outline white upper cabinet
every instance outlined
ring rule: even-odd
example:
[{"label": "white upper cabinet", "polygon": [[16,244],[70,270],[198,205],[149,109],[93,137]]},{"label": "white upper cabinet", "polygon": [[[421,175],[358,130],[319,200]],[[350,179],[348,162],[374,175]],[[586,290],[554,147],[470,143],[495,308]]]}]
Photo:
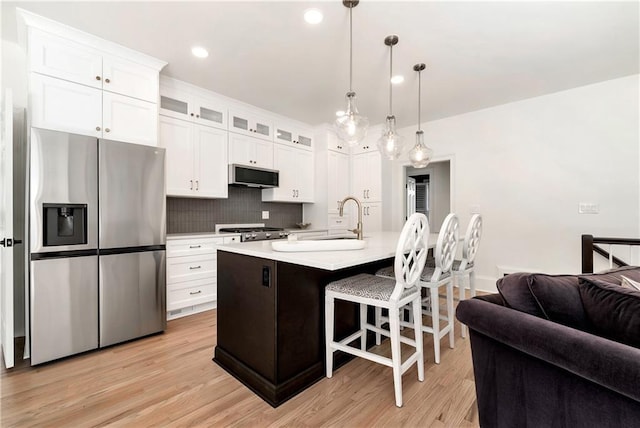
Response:
[{"label": "white upper cabinet", "polygon": [[158,95],[158,70],[144,65],[110,55],[93,48],[72,41],[31,27],[29,43],[29,56],[31,71],[112,92],[156,103]]},{"label": "white upper cabinet", "polygon": [[102,90],[58,79],[45,76],[35,73],[31,73],[29,85],[30,87],[29,108],[31,116],[31,126],[41,128],[92,136],[102,138]]},{"label": "white upper cabinet", "polygon": [[352,195],[364,202],[381,201],[381,189],[382,185],[381,180],[381,154],[376,150],[358,154],[352,155]]},{"label": "white upper cabinet", "polygon": [[162,77],[160,87],[160,114],[194,122],[202,125],[214,127],[222,129],[227,129],[227,105],[223,100],[216,97],[204,90],[184,83],[176,80]]},{"label": "white upper cabinet", "polygon": [[30,85],[30,101],[31,125],[35,127],[55,130],[138,144],[157,145],[157,104],[108,92],[31,72]]},{"label": "white upper cabinet", "polygon": [[313,150],[313,132],[312,130],[297,126],[291,123],[279,121],[274,126],[274,142],[278,143],[295,145],[295,147],[308,150]]},{"label": "white upper cabinet", "polygon": [[103,58],[102,86],[103,90],[124,95],[135,98],[148,101],[157,104],[158,101],[159,75],[158,71],[148,67],[115,57],[105,55]]},{"label": "white upper cabinet", "polygon": [[227,198],[227,131],[204,126],[173,118],[160,116],[160,146],[166,148],[166,167],[167,195],[174,196],[184,196],[206,198]]},{"label": "white upper cabinet", "polygon": [[273,125],[271,120],[255,112],[230,109],[229,112],[229,131],[264,139],[266,140],[273,141]]},{"label": "white upper cabinet", "polygon": [[272,142],[240,134],[229,133],[229,164],[238,164],[269,169],[273,169],[273,148],[274,144]]},{"label": "white upper cabinet", "polygon": [[344,142],[338,138],[335,132],[327,132],[326,134],[328,150],[342,153],[349,154],[349,146]]},{"label": "white upper cabinet", "polygon": [[157,145],[158,129],[159,72],[165,62],[21,9],[17,8],[18,22],[26,27],[23,33],[27,35],[25,42],[28,60],[29,102],[29,112],[32,126],[140,144]]},{"label": "white upper cabinet", "polygon": [[102,56],[99,51],[64,38],[52,35],[35,28],[29,28],[29,59],[31,71],[81,84],[102,90]]},{"label": "white upper cabinet", "polygon": [[310,203],[314,203],[314,160],[312,152],[283,144],[274,144],[273,153],[273,168],[279,171],[279,184],[278,188],[262,189],[262,201],[268,201],[287,202]]},{"label": "white upper cabinet", "polygon": [[328,212],[333,214],[338,213],[339,203],[346,197],[350,195],[349,182],[349,156],[343,153],[328,151],[327,166],[327,178],[328,186],[327,190]]},{"label": "white upper cabinet", "polygon": [[157,144],[158,114],[158,109],[157,104],[105,91],[102,96],[103,100],[102,116],[103,138],[107,138],[112,140],[128,142],[153,146]]},{"label": "white upper cabinet", "polygon": [[201,197],[216,198],[228,198],[228,157],[227,132],[222,130],[199,125],[196,125],[194,135],[196,144],[195,173],[197,178],[196,185],[197,196]]}]

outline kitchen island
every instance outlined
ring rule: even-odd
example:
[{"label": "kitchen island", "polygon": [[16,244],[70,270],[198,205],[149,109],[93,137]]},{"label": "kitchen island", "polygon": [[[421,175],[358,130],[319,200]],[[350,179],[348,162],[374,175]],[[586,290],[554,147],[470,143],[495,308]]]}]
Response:
[{"label": "kitchen island", "polygon": [[[362,250],[310,252],[279,252],[272,250],[270,241],[222,245],[218,250],[218,282],[217,345],[215,349],[214,361],[274,407],[282,403],[324,377],[324,288],[329,282],[360,273],[374,273],[380,268],[392,264],[399,232],[380,232],[365,236],[366,247]],[[336,306],[335,330],[337,339],[346,337],[359,327],[359,310],[355,304],[337,301]],[[345,354],[336,353],[336,364],[341,365],[349,359]],[[436,243],[432,237],[429,243]]]}]

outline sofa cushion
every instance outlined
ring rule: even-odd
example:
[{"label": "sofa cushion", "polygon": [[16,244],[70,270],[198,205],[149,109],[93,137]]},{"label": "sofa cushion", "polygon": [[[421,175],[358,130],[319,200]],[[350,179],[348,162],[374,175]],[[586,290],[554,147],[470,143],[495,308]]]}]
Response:
[{"label": "sofa cushion", "polygon": [[607,271],[602,273],[582,275],[553,275],[529,273],[517,273],[508,275],[498,280],[497,287],[507,306],[523,312],[586,331],[590,331],[592,327],[589,319],[585,314],[578,288],[579,277],[592,278],[617,285],[621,284],[623,275],[635,280],[637,277],[640,281],[640,267],[634,267],[628,266]]},{"label": "sofa cushion", "polygon": [[593,326],[593,331],[599,335],[640,349],[640,291],[634,290],[605,282],[591,277],[581,277],[579,284],[579,290],[586,315]]}]

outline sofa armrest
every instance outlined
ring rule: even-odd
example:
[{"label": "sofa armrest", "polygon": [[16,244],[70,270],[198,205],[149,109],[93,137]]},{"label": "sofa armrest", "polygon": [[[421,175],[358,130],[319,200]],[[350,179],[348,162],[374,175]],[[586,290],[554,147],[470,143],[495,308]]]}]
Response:
[{"label": "sofa armrest", "polygon": [[455,316],[471,329],[503,344],[565,370],[635,400],[640,402],[640,349],[632,347],[502,306],[478,299],[470,299],[459,302]]}]

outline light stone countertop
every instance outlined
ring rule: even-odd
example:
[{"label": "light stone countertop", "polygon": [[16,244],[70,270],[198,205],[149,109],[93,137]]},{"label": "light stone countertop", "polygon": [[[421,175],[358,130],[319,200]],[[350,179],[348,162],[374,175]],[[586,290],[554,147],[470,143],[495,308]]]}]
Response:
[{"label": "light stone countertop", "polygon": [[167,240],[176,239],[203,238],[223,237],[238,236],[241,234],[237,233],[217,233],[213,232],[201,232],[179,233],[172,233],[166,235]]},{"label": "light stone countertop", "polygon": [[[248,242],[233,244],[226,244],[219,246],[219,251],[226,251],[238,254],[262,258],[332,271],[350,267],[394,257],[398,238],[400,232],[373,232],[365,235],[366,248],[360,250],[334,251],[290,252],[280,252],[272,250],[271,241]],[[438,234],[431,234],[429,238],[429,248],[434,248]]]}]

